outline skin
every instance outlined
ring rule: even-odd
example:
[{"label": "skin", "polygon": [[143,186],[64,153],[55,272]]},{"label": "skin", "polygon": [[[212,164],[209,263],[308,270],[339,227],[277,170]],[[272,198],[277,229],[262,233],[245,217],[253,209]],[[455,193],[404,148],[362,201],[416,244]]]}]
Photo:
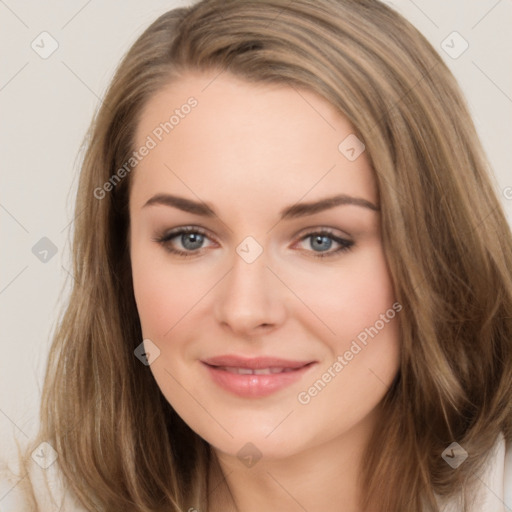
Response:
[{"label": "skin", "polygon": [[[380,212],[357,205],[341,205],[304,217],[278,220],[281,209],[299,202],[311,202],[340,193],[364,199],[378,206],[378,192],[366,152],[350,162],[337,147],[355,129],[324,99],[311,92],[286,86],[248,83],[229,74],[188,73],[152,97],[143,111],[136,131],[136,146],[140,147],[155,128],[193,95],[199,104],[135,167],[130,195],[130,250],[135,296],[144,338],[152,341],[161,351],[150,368],[162,392],[184,421],[213,447],[227,482],[210,495],[213,510],[340,511],[357,512],[360,493],[361,454],[378,422],[378,407],[399,368],[398,313],[308,404],[299,403],[298,394],[306,390],[338,359],[365,328],[371,326],[396,302],[380,234]],[[318,361],[301,380],[265,398],[240,398],[215,385],[200,360],[222,354],[234,354],[250,357],[267,355],[296,360]],[[207,202],[217,214],[210,219],[161,204],[142,206],[158,192]],[[175,256],[153,238],[172,229],[190,225],[202,228],[209,234],[191,250],[190,237],[176,237],[166,245],[194,253],[192,257]],[[340,245],[330,238],[318,247],[308,235],[323,228],[329,228],[334,235],[355,243],[348,251],[334,252]],[[235,250],[247,236],[252,236],[264,250],[254,262],[248,264]],[[263,456],[251,468],[244,465],[236,453],[250,441]],[[314,257],[328,251],[331,257]]]}]

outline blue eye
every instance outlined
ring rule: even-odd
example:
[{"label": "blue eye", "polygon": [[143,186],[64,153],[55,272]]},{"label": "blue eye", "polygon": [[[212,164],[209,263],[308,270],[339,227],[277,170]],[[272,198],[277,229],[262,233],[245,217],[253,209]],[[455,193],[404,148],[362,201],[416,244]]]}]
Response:
[{"label": "blue eye", "polygon": [[[210,240],[206,233],[202,229],[191,226],[184,226],[152,239],[156,242],[164,246],[167,251],[173,254],[183,257],[197,256],[205,248],[203,244],[206,240]],[[344,251],[350,250],[354,244],[354,242],[337,236],[327,229],[311,232],[303,236],[298,243],[311,239],[309,245],[312,250],[305,250],[314,257],[321,258],[333,256]],[[175,247],[175,238],[181,245],[182,249]],[[334,244],[339,245],[335,250],[331,250]]]},{"label": "blue eye", "polygon": [[179,236],[181,236],[180,241],[183,247],[188,250],[195,250],[200,248],[205,239],[204,235],[197,233],[192,233],[184,233]]},{"label": "blue eye", "polygon": [[[335,236],[330,230],[323,230],[319,232],[312,232],[302,237],[300,242],[310,239],[309,245],[313,250],[313,257],[329,257],[344,251],[350,250],[354,244],[354,242]],[[330,250],[334,244],[338,244],[338,248],[330,252]]]},{"label": "blue eye", "polygon": [[[167,251],[185,257],[197,255],[198,251],[203,248],[202,245],[208,237],[203,231],[198,228],[190,226],[191,227],[182,227],[154,239],[157,242],[163,245]],[[178,239],[185,250],[177,249],[170,244],[174,239]]]}]

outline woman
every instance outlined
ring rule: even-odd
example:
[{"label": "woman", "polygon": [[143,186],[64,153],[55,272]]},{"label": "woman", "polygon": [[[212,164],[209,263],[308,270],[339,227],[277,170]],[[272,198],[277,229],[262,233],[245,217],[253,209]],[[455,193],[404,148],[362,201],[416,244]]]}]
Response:
[{"label": "woman", "polygon": [[[40,505],[53,494],[66,510],[203,511],[320,510],[371,511],[499,511],[511,506],[512,236],[489,180],[488,166],[458,86],[441,59],[423,37],[398,14],[376,0],[207,1],[168,12],[147,28],[122,61],[92,128],[79,186],[74,244],[74,290],[52,347],[45,381],[39,438],[21,456],[19,486]],[[30,462],[40,456],[44,470]],[[46,493],[45,482],[58,486]]]}]

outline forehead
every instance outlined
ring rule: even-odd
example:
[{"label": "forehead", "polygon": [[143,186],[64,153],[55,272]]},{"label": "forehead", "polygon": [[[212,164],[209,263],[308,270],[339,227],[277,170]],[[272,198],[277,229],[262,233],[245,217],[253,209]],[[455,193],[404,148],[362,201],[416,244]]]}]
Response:
[{"label": "forehead", "polygon": [[[271,128],[272,136],[281,139],[296,139],[302,135],[312,139],[314,131],[321,138],[328,136],[333,139],[336,149],[336,140],[341,136],[351,133],[353,129],[348,121],[331,105],[324,99],[312,91],[290,85],[246,81],[227,72],[216,74],[204,72],[191,71],[180,78],[171,82],[151,97],[142,111],[136,133],[137,142],[143,142],[143,138],[167,121],[171,121],[173,135],[177,136],[184,131],[179,125],[193,124],[198,138],[208,131],[211,139],[218,135],[233,135],[240,139],[244,134],[259,133],[263,136]],[[192,98],[197,102],[196,106],[190,109],[186,105]],[[279,128],[287,128],[284,132]],[[182,122],[188,117],[187,123]]]},{"label": "forehead", "polygon": [[170,187],[181,176],[193,190],[210,194],[250,188],[255,193],[272,188],[283,193],[292,189],[290,200],[298,193],[307,194],[309,189],[313,195],[306,199],[313,199],[315,190],[320,194],[333,188],[344,193],[363,195],[369,200],[376,201],[376,192],[372,172],[364,152],[354,162],[348,159],[339,146],[348,137],[354,137],[354,129],[346,118],[323,98],[311,91],[281,84],[251,83],[224,72],[220,74],[195,72],[187,74],[162,89],[149,100],[141,114],[136,132],[135,145],[137,149],[151,139],[153,147],[137,166],[133,178],[133,188],[148,193],[158,186]]}]

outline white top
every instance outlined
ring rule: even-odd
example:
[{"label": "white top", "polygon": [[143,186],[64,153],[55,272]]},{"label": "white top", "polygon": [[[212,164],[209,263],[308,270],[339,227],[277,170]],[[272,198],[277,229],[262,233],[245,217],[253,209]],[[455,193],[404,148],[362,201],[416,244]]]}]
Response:
[{"label": "white top", "polygon": [[[14,457],[9,460],[0,459],[0,512],[53,512],[57,510],[63,510],[67,512],[87,512],[63,485],[58,466],[58,459],[51,463],[55,454],[48,445],[35,452],[26,468],[21,468],[19,458]],[[478,501],[472,504],[471,512],[512,512],[512,446],[506,446],[504,437],[501,433],[498,441],[488,457],[488,461],[480,481],[479,496]],[[452,499],[447,503],[443,503],[439,498],[439,503],[442,507],[442,512],[458,512],[460,508],[457,499]],[[38,464],[35,460],[49,467],[45,469]]]}]

